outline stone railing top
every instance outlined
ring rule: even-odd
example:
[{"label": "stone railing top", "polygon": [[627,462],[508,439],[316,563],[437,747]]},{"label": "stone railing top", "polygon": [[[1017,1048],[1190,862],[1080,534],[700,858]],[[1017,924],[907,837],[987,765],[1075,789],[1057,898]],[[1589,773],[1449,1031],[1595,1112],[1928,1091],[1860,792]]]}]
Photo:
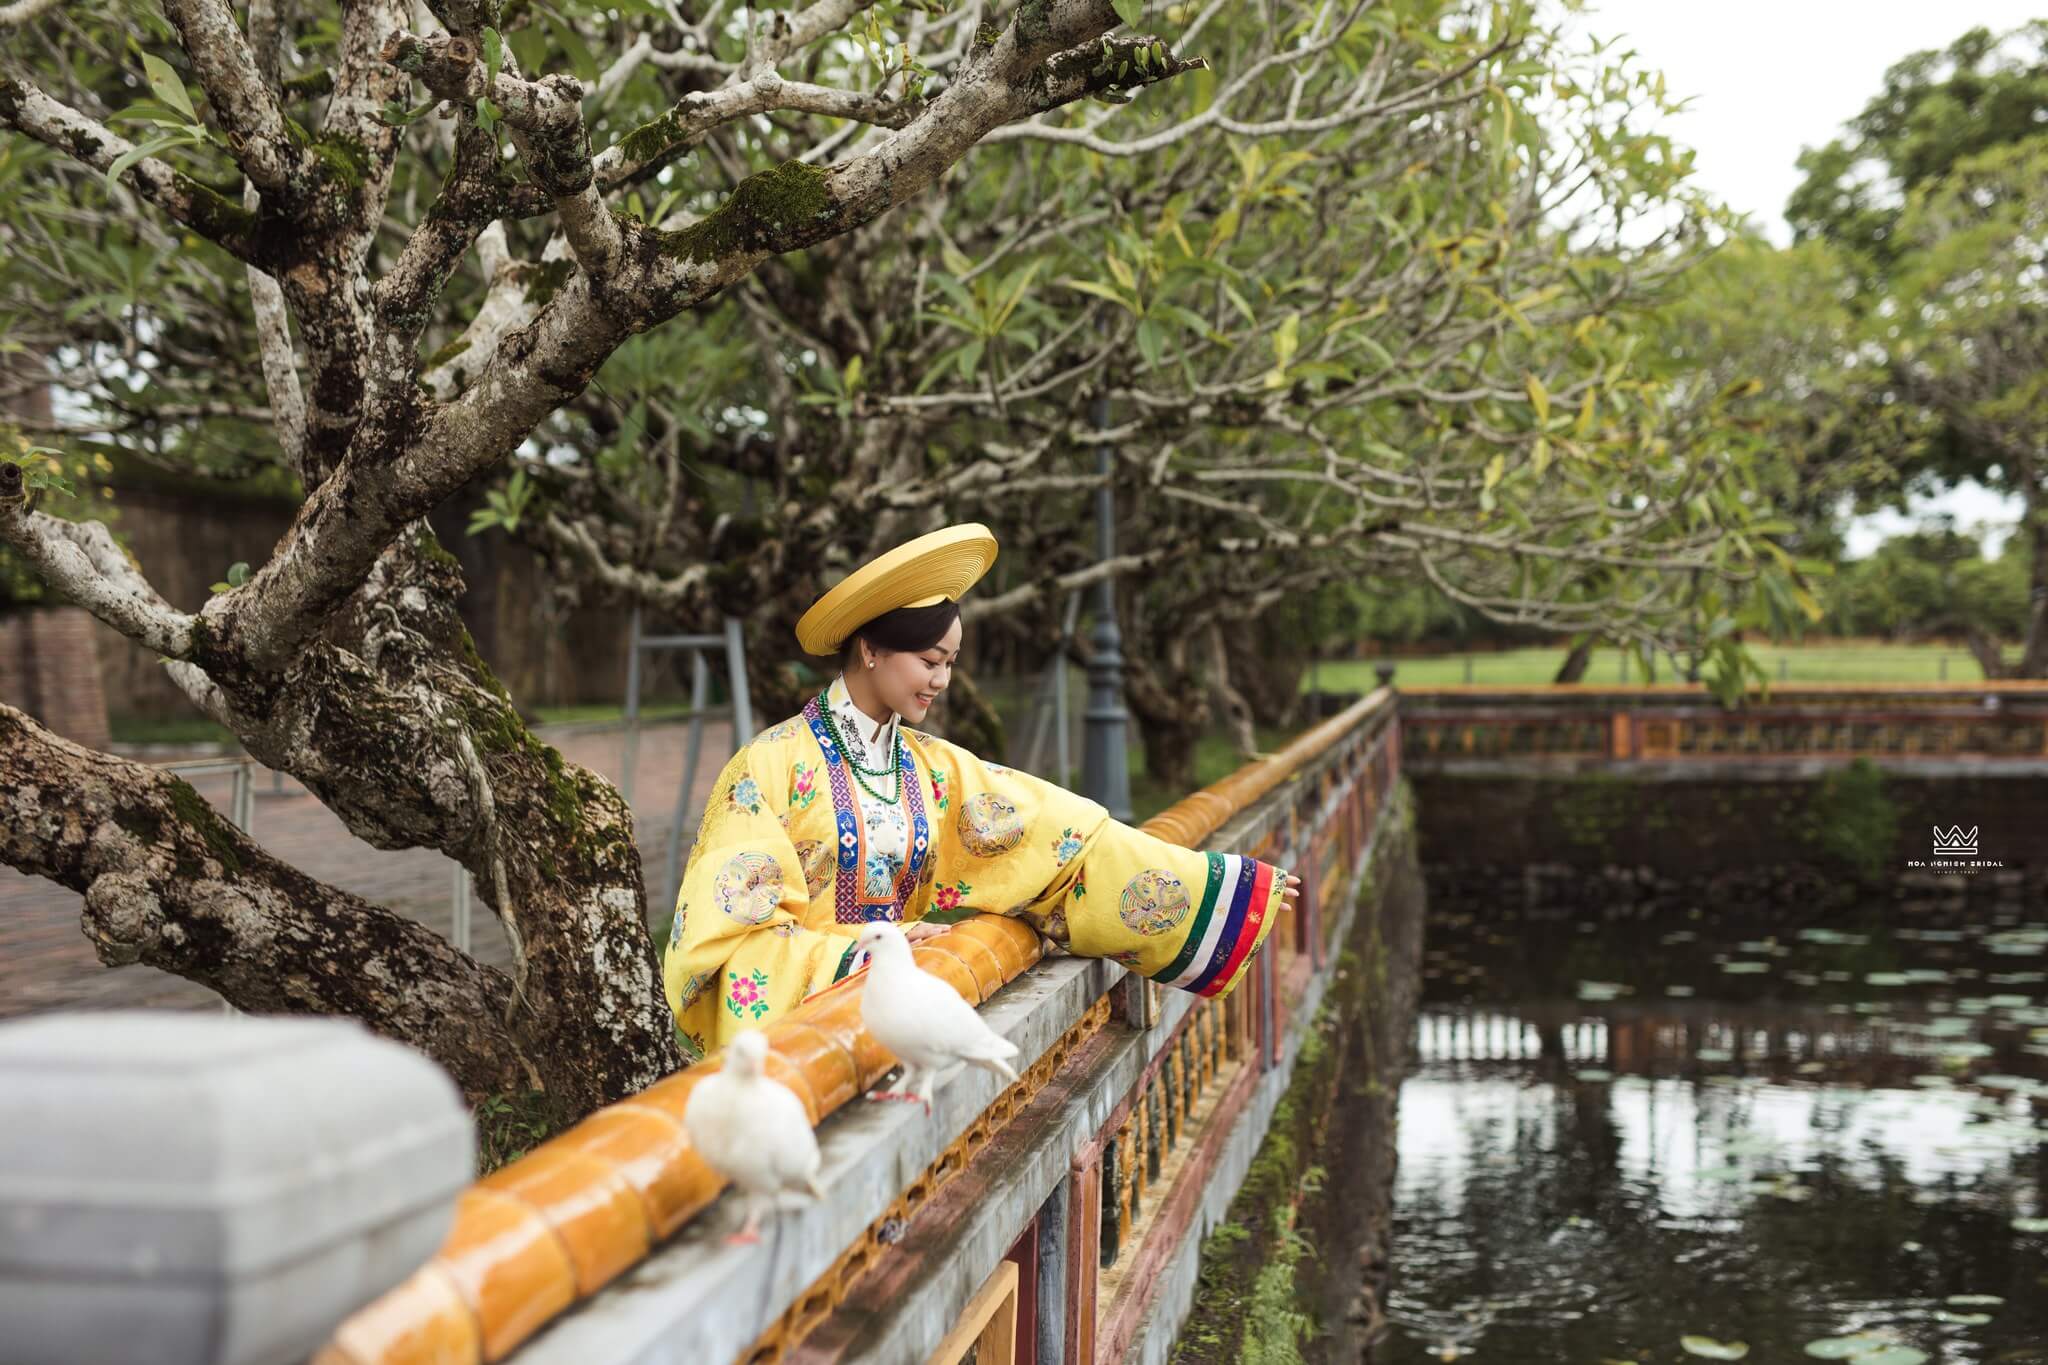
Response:
[{"label": "stone railing top", "polygon": [[[1632,698],[1660,701],[1696,701],[1718,705],[1717,697],[1702,683],[1591,683],[1567,684],[1461,684],[1399,685],[1402,695],[1429,701],[1513,701],[1548,702],[1598,699],[1604,701]],[[1804,701],[1835,696],[1886,696],[1964,699],[1997,694],[2048,698],[2048,680],[2013,680],[1976,681],[1795,683],[1774,681],[1767,691],[1751,686],[1744,695],[1752,702]]]},{"label": "stone railing top", "polygon": [[[715,1054],[626,1100],[600,1109],[569,1130],[474,1184],[459,1200],[453,1232],[435,1256],[405,1283],[345,1321],[314,1365],[445,1365],[502,1360],[547,1323],[636,1264],[713,1202],[725,1183],[693,1152],[681,1120],[691,1089],[719,1066]],[[801,1097],[814,1125],[871,1088],[896,1062],[861,1026],[859,1006],[863,976],[859,973],[810,998],[767,1029],[770,1073]],[[1253,762],[1144,822],[1145,831],[1199,849],[1210,836],[1379,711],[1391,718],[1394,694],[1382,687],[1298,737],[1278,752]],[[912,949],[920,966],[944,978],[977,1007],[1040,960],[1043,944],[1023,921],[984,914]],[[1098,963],[1112,984],[1122,969]]]}]

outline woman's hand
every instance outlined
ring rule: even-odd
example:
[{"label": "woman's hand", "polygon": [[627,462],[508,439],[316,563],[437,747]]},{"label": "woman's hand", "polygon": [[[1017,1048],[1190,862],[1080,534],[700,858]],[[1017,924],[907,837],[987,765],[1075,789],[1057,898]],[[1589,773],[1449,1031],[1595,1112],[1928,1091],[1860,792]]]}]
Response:
[{"label": "woman's hand", "polygon": [[1292,910],[1296,908],[1301,880],[1298,876],[1288,872],[1283,893],[1283,909]]},{"label": "woman's hand", "polygon": [[952,925],[933,923],[920,920],[906,923],[902,927],[905,938],[912,944],[941,935],[950,929]]}]

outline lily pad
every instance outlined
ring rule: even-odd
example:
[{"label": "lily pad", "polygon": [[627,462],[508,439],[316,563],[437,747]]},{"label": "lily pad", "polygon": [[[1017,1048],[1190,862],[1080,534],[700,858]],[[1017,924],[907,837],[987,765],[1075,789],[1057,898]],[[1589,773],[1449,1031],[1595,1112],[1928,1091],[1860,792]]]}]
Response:
[{"label": "lily pad", "polygon": [[1937,1310],[1934,1315],[1936,1321],[1945,1323],[1968,1326],[1980,1326],[1992,1322],[1992,1315],[1985,1313],[1960,1313],[1947,1310]]},{"label": "lily pad", "polygon": [[2005,1302],[2004,1298],[1996,1295],[1974,1294],[1951,1295],[1944,1301],[1950,1306],[1999,1306]]},{"label": "lily pad", "polygon": [[1614,1074],[1610,1071],[1599,1069],[1585,1069],[1574,1072],[1575,1079],[1586,1082],[1606,1082],[1612,1080]]},{"label": "lily pad", "polygon": [[1681,1346],[1690,1354],[1707,1358],[1723,1360],[1733,1360],[1745,1358],[1750,1350],[1746,1342],[1721,1342],[1705,1336],[1688,1335],[1681,1338]]},{"label": "lily pad", "polygon": [[1734,1055],[1731,1049],[1711,1047],[1701,1047],[1696,1054],[1699,1060],[1706,1062],[1724,1062],[1732,1060]]},{"label": "lily pad", "polygon": [[2048,1217],[2022,1217],[2013,1219],[2011,1225],[2015,1231],[2025,1234],[2048,1234]]},{"label": "lily pad", "polygon": [[1852,1358],[1856,1365],[1924,1365],[1930,1358],[1926,1352],[1910,1346],[1895,1345],[1857,1356]]},{"label": "lily pad", "polygon": [[1901,986],[1909,984],[1911,979],[1907,974],[1896,972],[1871,972],[1865,974],[1864,980],[1866,984],[1881,986]]},{"label": "lily pad", "polygon": [[1772,964],[1765,962],[1743,961],[1730,961],[1722,964],[1722,972],[1729,974],[1758,974],[1770,972]]},{"label": "lily pad", "polygon": [[1804,1353],[1810,1357],[1835,1360],[1852,1359],[1875,1350],[1883,1349],[1887,1343],[1877,1338],[1864,1334],[1851,1336],[1827,1338],[1808,1342],[1804,1347]]}]

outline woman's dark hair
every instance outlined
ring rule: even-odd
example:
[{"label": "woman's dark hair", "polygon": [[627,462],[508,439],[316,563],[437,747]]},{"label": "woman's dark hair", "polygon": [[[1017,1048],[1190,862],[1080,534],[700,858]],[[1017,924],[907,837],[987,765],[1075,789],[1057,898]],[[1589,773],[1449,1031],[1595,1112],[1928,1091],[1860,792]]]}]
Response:
[{"label": "woman's dark hair", "polygon": [[914,652],[932,648],[945,636],[960,615],[958,602],[947,600],[927,606],[898,608],[884,613],[859,626],[844,642],[839,652],[841,669],[853,667],[859,662],[858,641],[864,640],[877,651]]}]

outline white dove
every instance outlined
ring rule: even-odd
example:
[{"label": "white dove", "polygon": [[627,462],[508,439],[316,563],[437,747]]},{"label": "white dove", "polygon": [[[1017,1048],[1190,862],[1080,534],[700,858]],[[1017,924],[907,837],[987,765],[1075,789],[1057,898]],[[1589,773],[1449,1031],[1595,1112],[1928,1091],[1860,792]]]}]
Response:
[{"label": "white dove", "polygon": [[735,1244],[759,1241],[758,1226],[765,1206],[772,1209],[781,1192],[801,1192],[820,1199],[825,1193],[817,1178],[822,1159],[808,1114],[799,1096],[764,1072],[768,1043],[761,1032],[740,1033],[724,1050],[722,1069],[700,1081],[690,1093],[683,1116],[687,1134],[700,1157],[747,1195],[747,1214],[744,1226],[726,1240]]},{"label": "white dove", "polygon": [[977,1011],[949,983],[917,966],[903,931],[892,922],[878,921],[865,926],[856,943],[868,956],[868,975],[861,999],[862,1020],[869,1033],[905,1065],[898,1090],[872,1093],[871,1100],[899,1099],[920,1101],[930,1115],[933,1087],[967,1063],[981,1067],[1013,1083],[1018,1075],[1008,1061],[1019,1049],[989,1028]]}]

